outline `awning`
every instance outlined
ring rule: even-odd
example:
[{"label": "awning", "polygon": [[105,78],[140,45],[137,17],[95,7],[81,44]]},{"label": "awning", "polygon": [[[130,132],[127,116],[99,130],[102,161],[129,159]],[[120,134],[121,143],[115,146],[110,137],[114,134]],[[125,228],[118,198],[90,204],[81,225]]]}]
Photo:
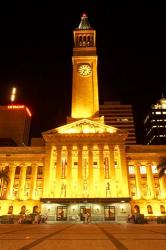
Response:
[{"label": "awning", "polygon": [[112,203],[117,203],[121,202],[121,203],[125,202],[129,202],[131,201],[131,197],[119,197],[117,198],[41,198],[40,201],[44,203],[61,203],[65,204],[78,203],[107,203],[105,204]]}]

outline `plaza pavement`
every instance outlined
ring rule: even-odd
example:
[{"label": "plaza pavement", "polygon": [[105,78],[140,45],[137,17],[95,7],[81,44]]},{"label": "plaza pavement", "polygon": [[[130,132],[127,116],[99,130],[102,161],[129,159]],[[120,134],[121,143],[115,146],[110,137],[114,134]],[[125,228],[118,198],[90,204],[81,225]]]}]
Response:
[{"label": "plaza pavement", "polygon": [[10,225],[8,224],[0,225],[0,250],[25,250],[29,249],[38,250],[98,250],[112,250],[116,249],[123,250],[128,249],[135,250],[139,249],[140,250],[162,250],[166,249],[166,224],[147,224],[143,225],[127,224],[129,223],[123,224],[68,224],[37,224],[33,225],[19,224],[14,224]]}]

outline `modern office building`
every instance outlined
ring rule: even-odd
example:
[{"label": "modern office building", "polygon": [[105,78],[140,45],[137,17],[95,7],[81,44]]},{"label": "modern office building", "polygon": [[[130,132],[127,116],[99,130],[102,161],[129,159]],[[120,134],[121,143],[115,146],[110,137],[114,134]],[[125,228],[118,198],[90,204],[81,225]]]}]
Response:
[{"label": "modern office building", "polygon": [[45,143],[45,146],[9,147],[0,147],[0,165],[1,169],[6,168],[9,172],[10,181],[8,185],[4,184],[1,190],[0,211],[0,215],[9,213],[18,214],[27,210],[31,212],[37,205],[43,214],[47,213],[48,217],[48,222],[67,221],[73,221],[77,217],[79,221],[83,221],[85,211],[88,211],[91,216],[91,222],[116,221],[127,221],[128,214],[133,213],[139,208],[140,212],[147,216],[161,216],[165,213],[166,201],[166,187],[163,179],[158,179],[157,165],[161,157],[166,156],[166,146],[126,145],[126,141],[128,134],[125,130],[112,126],[106,125],[103,120],[99,115],[97,63],[96,42],[96,35],[95,30],[91,28],[85,13],[81,18],[80,26],[74,30],[74,44],[72,61],[73,65],[73,73],[72,106],[71,115],[66,125],[41,133]]},{"label": "modern office building", "polygon": [[113,101],[115,102],[109,101],[105,101],[104,104],[100,105],[99,110],[99,112],[100,116],[104,116],[104,121],[106,125],[112,126],[117,128],[126,130],[128,132],[128,136],[126,140],[126,144],[136,144],[136,137],[135,130],[134,117],[133,112],[132,105],[128,104],[122,104],[118,101]]},{"label": "modern office building", "polygon": [[151,108],[144,121],[145,135],[145,144],[160,145],[166,145],[166,100],[163,96],[156,104],[151,106]]},{"label": "modern office building", "polygon": [[0,106],[0,145],[3,146],[15,146],[13,145],[21,146],[28,145],[29,139],[31,116],[30,110],[24,105],[20,105],[13,104],[5,106]]}]

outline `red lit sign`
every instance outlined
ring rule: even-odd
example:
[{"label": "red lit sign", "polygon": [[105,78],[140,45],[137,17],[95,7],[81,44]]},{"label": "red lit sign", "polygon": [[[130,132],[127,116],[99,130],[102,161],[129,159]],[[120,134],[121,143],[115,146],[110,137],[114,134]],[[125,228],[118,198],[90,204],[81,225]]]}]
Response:
[{"label": "red lit sign", "polygon": [[26,106],[22,105],[8,105],[8,108],[11,109],[22,109]]},{"label": "red lit sign", "polygon": [[[25,107],[25,105],[8,105],[8,109],[24,109]],[[26,110],[29,116],[31,117],[32,115],[29,109],[26,107]]]}]

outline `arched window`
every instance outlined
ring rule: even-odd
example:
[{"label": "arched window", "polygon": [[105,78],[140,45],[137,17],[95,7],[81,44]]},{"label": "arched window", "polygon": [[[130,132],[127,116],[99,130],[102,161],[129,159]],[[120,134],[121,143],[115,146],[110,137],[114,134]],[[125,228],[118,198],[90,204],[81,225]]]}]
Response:
[{"label": "arched window", "polygon": [[87,46],[90,46],[90,36],[88,36],[87,39]]},{"label": "arched window", "polygon": [[36,204],[33,208],[33,213],[38,213],[39,211],[38,210],[38,206]]},{"label": "arched window", "polygon": [[160,205],[160,210],[161,214],[165,214],[166,212],[165,213],[165,209],[164,205]]},{"label": "arched window", "polygon": [[13,214],[13,206],[11,206],[13,205],[9,206],[8,210],[8,214]]},{"label": "arched window", "polygon": [[79,39],[79,46],[82,46],[82,36],[80,36]]},{"label": "arched window", "polygon": [[83,36],[83,46],[86,46],[86,36]]},{"label": "arched window", "polygon": [[148,204],[147,209],[148,214],[153,214],[153,210],[151,205],[149,205]]},{"label": "arched window", "polygon": [[20,214],[24,215],[26,212],[26,206],[24,204],[21,208]]},{"label": "arched window", "polygon": [[134,213],[140,213],[140,207],[137,205],[135,205],[134,208]]}]

